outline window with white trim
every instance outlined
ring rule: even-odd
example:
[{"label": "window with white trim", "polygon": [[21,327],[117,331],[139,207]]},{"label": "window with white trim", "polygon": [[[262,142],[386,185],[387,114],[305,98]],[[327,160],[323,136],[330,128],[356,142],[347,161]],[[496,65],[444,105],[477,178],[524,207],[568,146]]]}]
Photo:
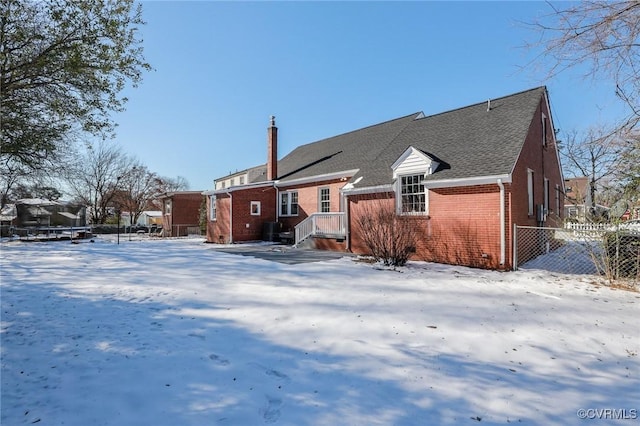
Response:
[{"label": "window with white trim", "polygon": [[527,180],[528,202],[528,215],[531,216],[534,214],[534,171],[528,168],[527,173]]},{"label": "window with white trim", "polygon": [[424,173],[419,174],[402,176],[400,178],[400,191],[401,195],[400,204],[400,212],[404,214],[424,214],[426,211],[425,192],[424,181]]},{"label": "window with white trim", "polygon": [[319,191],[319,211],[323,213],[330,212],[330,188],[326,187],[324,188],[320,188]]},{"label": "window with white trim", "polygon": [[164,205],[165,215],[171,215],[172,203],[170,199],[166,199]]},{"label": "window with white trim", "polygon": [[250,204],[250,214],[253,216],[259,216],[261,213],[261,202],[259,201],[251,201]]},{"label": "window with white trim", "polygon": [[215,221],[216,219],[216,199],[217,201],[216,195],[211,195],[210,198],[210,220]]},{"label": "window with white trim", "polygon": [[280,216],[298,216],[298,191],[288,191],[286,192],[280,192]]},{"label": "window with white trim", "polygon": [[556,213],[559,217],[561,216],[560,203],[560,186],[557,184],[556,183],[555,190],[555,205]]}]

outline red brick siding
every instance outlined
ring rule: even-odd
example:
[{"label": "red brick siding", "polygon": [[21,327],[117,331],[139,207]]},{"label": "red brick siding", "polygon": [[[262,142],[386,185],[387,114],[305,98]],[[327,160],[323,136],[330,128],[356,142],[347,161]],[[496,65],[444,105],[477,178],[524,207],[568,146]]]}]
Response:
[{"label": "red brick siding", "polygon": [[[275,202],[276,192],[273,187],[263,187],[232,192],[233,208],[233,242],[263,240],[263,224],[266,222],[275,222]],[[261,205],[260,215],[251,215],[250,205],[252,201],[258,201]]]},{"label": "red brick siding", "polygon": [[314,238],[314,245],[316,249],[343,252],[347,252],[347,247],[346,240],[340,241],[335,240],[337,239],[325,238]]},{"label": "red brick siding", "polygon": [[[218,194],[216,200],[216,220],[212,221],[209,216],[207,223],[207,242],[218,243],[228,243],[230,239],[230,225],[233,224],[233,242],[262,240],[263,236],[263,223],[275,221],[275,189],[271,186],[235,191],[230,194]],[[260,201],[260,215],[251,215],[251,201]],[[207,201],[208,215],[210,215],[210,197]],[[232,210],[233,220],[229,219]],[[233,205],[230,210],[231,200]]]},{"label": "red brick siding", "polygon": [[199,219],[200,211],[203,195],[199,193],[190,193],[188,194],[175,194],[167,198],[171,199],[171,213],[167,215],[166,208],[166,204],[163,203],[163,227],[169,235],[173,235],[173,227],[180,226],[186,230],[186,226],[199,226]]},{"label": "red brick siding", "polygon": [[549,214],[545,226],[561,226],[563,218],[563,199],[561,194],[560,211],[556,211],[555,198],[555,190],[556,184],[562,188],[562,177],[557,155],[557,148],[553,142],[552,129],[549,119],[547,119],[547,147],[542,146],[542,113],[550,117],[546,104],[543,98],[533,118],[522,150],[512,175],[512,204],[511,216],[512,222],[522,226],[537,226],[535,208],[533,215],[528,215],[528,202],[527,169],[532,169],[534,173],[534,205],[544,204],[544,178],[549,179]]},{"label": "red brick siding", "polygon": [[216,195],[216,220],[211,220],[211,198],[207,196],[207,242],[214,243],[228,243],[230,240],[230,208],[230,198],[227,194]]},{"label": "red brick siding", "polygon": [[[505,268],[500,265],[500,222],[499,187],[494,184],[429,190],[429,216],[408,217],[414,222],[417,235],[416,252],[413,259],[486,268]],[[391,194],[365,195],[349,198],[350,220],[351,225],[350,246],[354,253],[368,253],[355,225],[358,215],[375,203],[381,202],[380,197],[386,197],[381,201],[395,205],[395,198],[388,198]]]},{"label": "red brick siding", "polygon": [[295,226],[310,215],[319,211],[319,189],[328,187],[330,191],[330,212],[336,212],[340,211],[340,189],[344,186],[345,182],[340,180],[333,180],[331,181],[319,182],[291,187],[281,188],[279,192],[292,191],[298,191],[298,196],[299,212],[297,216],[280,216],[278,221],[282,223],[283,230],[293,230]]}]

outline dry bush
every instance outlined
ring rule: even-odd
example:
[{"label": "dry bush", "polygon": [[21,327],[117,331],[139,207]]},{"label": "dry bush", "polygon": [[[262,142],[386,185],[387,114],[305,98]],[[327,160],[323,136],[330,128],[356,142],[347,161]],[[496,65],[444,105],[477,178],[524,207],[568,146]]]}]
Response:
[{"label": "dry bush", "polygon": [[410,217],[397,215],[394,204],[387,199],[376,199],[364,202],[359,212],[355,218],[355,224],[358,229],[358,233],[364,244],[369,250],[374,259],[382,262],[387,266],[404,266],[411,255],[416,251],[417,229]]}]

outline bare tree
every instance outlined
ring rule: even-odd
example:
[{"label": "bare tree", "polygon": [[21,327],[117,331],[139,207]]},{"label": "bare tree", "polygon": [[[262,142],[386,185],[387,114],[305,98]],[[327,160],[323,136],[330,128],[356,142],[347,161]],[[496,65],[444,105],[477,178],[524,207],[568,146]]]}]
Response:
[{"label": "bare tree", "polygon": [[131,224],[137,223],[138,219],[144,210],[148,208],[151,203],[161,191],[163,187],[163,180],[140,163],[136,163],[127,171],[123,174],[118,187],[119,191],[117,197],[123,211],[129,212]]},{"label": "bare tree", "polygon": [[543,66],[548,67],[548,78],[568,69],[586,65],[586,77],[611,80],[616,94],[629,108],[629,113],[612,133],[622,130],[635,128],[640,121],[640,23],[640,2],[636,0],[623,1],[588,0],[575,3],[566,3],[566,7],[559,9],[552,3],[548,2],[553,11],[532,24],[541,36],[538,42],[528,45],[532,49],[542,48],[542,53],[537,59]]},{"label": "bare tree", "polygon": [[634,202],[640,202],[640,131],[628,132],[625,136],[618,139],[618,144],[620,148],[618,167],[616,167],[616,177],[620,184],[624,197]]},{"label": "bare tree", "polygon": [[160,192],[172,192],[188,190],[190,186],[188,182],[185,177],[180,176],[175,177],[177,178],[163,177],[159,177],[161,184]]},{"label": "bare tree", "polygon": [[615,175],[616,165],[619,161],[620,147],[615,137],[605,130],[592,128],[582,137],[576,132],[568,133],[566,142],[562,144],[560,152],[564,159],[564,168],[567,173],[576,177],[585,176],[589,178],[590,202],[590,212],[595,214],[598,189],[604,190],[603,184]]},{"label": "bare tree", "polygon": [[78,201],[89,207],[90,217],[91,222],[95,224],[104,224],[108,216],[108,209],[116,198],[123,190],[120,186],[121,182],[131,171],[136,164],[134,160],[123,152],[118,146],[101,141],[97,146],[88,146],[86,152],[80,155],[75,166],[67,169],[65,175],[66,181],[72,196]]}]

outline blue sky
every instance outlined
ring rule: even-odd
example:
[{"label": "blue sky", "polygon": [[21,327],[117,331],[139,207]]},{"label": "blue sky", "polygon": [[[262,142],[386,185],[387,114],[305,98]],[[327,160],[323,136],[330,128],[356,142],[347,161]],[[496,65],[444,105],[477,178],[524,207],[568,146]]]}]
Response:
[{"label": "blue sky", "polygon": [[523,24],[552,11],[545,2],[186,2],[146,1],[141,3],[146,24],[141,30],[146,58],[156,70],[147,73],[140,87],[126,90],[127,110],[114,116],[119,125],[116,139],[123,149],[163,176],[187,178],[193,191],[211,189],[215,178],[266,162],[266,132],[270,115],[275,115],[279,133],[279,158],[300,145],[420,111],[433,114],[544,85],[549,89],[555,126],[562,134],[612,120],[622,112],[611,82],[584,79],[577,69],[547,80],[544,69],[529,64],[538,53],[521,47],[540,35]]}]

